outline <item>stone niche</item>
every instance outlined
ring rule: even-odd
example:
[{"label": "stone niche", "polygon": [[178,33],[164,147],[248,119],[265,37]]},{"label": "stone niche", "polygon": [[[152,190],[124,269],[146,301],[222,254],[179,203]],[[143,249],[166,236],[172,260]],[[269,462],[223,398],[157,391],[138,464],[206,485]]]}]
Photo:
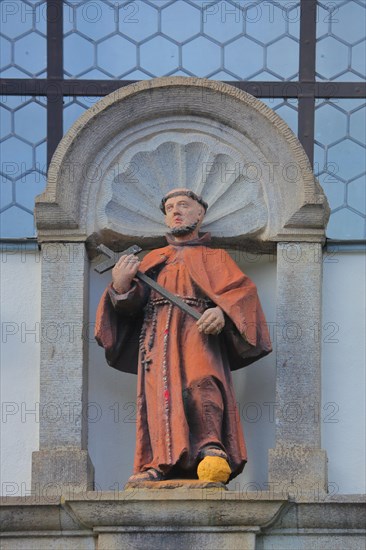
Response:
[{"label": "stone niche", "polygon": [[[186,186],[203,195],[210,205],[203,229],[211,232],[215,245],[230,248],[249,248],[264,252],[277,250],[277,269],[276,444],[269,457],[269,480],[276,493],[243,497],[232,491],[206,496],[178,491],[144,494],[140,498],[130,494],[100,495],[93,492],[93,468],[88,455],[87,428],[81,411],[86,399],[88,357],[84,339],[80,337],[41,343],[40,404],[72,402],[75,421],[70,423],[68,410],[57,423],[45,417],[40,419],[40,448],[33,456],[33,494],[23,506],[14,499],[6,508],[12,530],[41,529],[36,521],[33,527],[24,520],[28,505],[41,514],[44,489],[56,498],[55,518],[64,515],[65,532],[54,536],[75,535],[82,524],[85,548],[93,548],[98,537],[98,548],[188,547],[267,548],[266,536],[271,525],[275,525],[279,539],[271,538],[271,548],[285,548],[282,533],[294,535],[299,530],[306,535],[297,546],[291,538],[292,549],[313,540],[317,529],[329,529],[345,540],[347,527],[326,522],[327,459],[320,442],[320,423],[311,415],[300,424],[286,421],[279,412],[290,403],[299,404],[309,411],[320,401],[320,338],[314,338],[312,327],[321,325],[322,244],[329,211],[325,196],[313,174],[304,150],[285,122],[259,100],[229,85],[196,78],[169,77],[140,82],[120,89],[99,101],[78,119],[59,144],[50,166],[46,191],[36,199],[36,221],[39,241],[42,247],[58,243],[58,262],[44,264],[42,272],[42,323],[55,323],[62,319],[81,327],[88,323],[88,258],[96,254],[96,246],[101,242],[118,251],[132,242],[147,248],[163,245],[164,228],[157,202],[171,187]],[[314,508],[303,505],[313,519],[310,523],[291,515],[294,487],[301,488],[301,497]],[[294,321],[304,322],[301,344],[282,339],[283,326]],[[189,503],[193,498],[197,514],[189,516]],[[323,548],[335,548],[332,536]],[[133,503],[134,516],[123,516]],[[40,534],[32,547],[40,548]],[[42,527],[46,545],[48,529]],[[314,521],[315,515],[325,521]]]}]

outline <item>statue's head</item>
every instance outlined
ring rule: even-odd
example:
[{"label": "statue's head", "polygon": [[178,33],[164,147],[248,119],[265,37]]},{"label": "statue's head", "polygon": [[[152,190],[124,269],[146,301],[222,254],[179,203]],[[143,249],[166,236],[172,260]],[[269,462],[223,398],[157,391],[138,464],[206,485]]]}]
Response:
[{"label": "statue's head", "polygon": [[186,188],[176,188],[168,192],[163,198],[161,202],[160,207],[165,216],[165,223],[170,229],[170,234],[177,237],[193,234],[197,234],[202,222],[208,206],[201,196]]}]

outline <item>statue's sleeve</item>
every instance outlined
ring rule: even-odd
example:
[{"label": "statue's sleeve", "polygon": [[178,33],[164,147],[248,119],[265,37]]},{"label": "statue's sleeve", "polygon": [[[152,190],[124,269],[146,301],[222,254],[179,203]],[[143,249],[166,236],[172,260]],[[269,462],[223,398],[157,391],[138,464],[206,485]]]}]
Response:
[{"label": "statue's sleeve", "polygon": [[133,316],[140,314],[147,302],[149,295],[149,290],[145,284],[137,280],[134,280],[130,290],[124,294],[120,294],[115,291],[112,285],[108,286],[108,291],[111,302],[115,310],[122,315]]},{"label": "statue's sleeve", "polygon": [[126,372],[137,373],[138,344],[139,336],[143,319],[143,308],[148,298],[148,289],[145,289],[145,284],[135,281],[129,292],[123,294],[119,294],[113,290],[111,285],[105,290],[99,303],[96,316],[95,337],[99,345],[103,347],[105,351],[106,360],[109,365],[119,370]]},{"label": "statue's sleeve", "polygon": [[247,366],[270,353],[271,349],[271,345],[269,339],[264,339],[260,336],[260,341],[255,345],[251,345],[247,340],[243,334],[240,334],[236,326],[230,318],[225,315],[225,326],[222,334],[225,344],[231,370],[235,370]]},{"label": "statue's sleeve", "polygon": [[223,257],[221,281],[217,281],[216,292],[221,296],[223,308],[227,308],[228,320],[226,325],[225,336],[229,351],[229,355],[232,355],[231,365],[233,370],[248,365],[269,353],[272,349],[268,329],[255,285],[239,268],[226,252]]}]

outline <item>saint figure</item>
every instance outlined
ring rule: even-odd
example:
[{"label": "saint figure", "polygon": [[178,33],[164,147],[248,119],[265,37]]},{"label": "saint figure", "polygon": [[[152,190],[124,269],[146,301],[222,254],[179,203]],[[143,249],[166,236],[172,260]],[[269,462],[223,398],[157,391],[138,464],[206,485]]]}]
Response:
[{"label": "saint figure", "polygon": [[[137,418],[134,472],[129,481],[135,483],[179,478],[226,482],[238,475],[243,470],[247,457],[244,439],[234,392],[231,371],[252,363],[270,352],[271,345],[266,324],[255,286],[224,250],[209,248],[210,234],[200,235],[199,230],[208,206],[204,200],[189,189],[181,188],[170,191],[163,199],[160,206],[169,230],[167,236],[168,246],[148,253],[141,262],[135,255],[123,255],[112,270],[112,284],[105,291],[98,306],[96,326],[96,339],[105,349],[107,361],[111,366],[123,371],[137,373]],[[164,298],[135,277],[139,269],[201,313],[198,321]]]}]

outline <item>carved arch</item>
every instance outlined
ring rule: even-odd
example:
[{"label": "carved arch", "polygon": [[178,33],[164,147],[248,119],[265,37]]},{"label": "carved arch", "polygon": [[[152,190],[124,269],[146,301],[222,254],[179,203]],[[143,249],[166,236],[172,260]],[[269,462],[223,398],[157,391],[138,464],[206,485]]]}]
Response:
[{"label": "carved arch", "polygon": [[233,244],[247,240],[262,246],[271,242],[291,240],[322,241],[329,214],[329,208],[324,194],[312,171],[303,147],[284,121],[258,99],[229,85],[199,78],[167,77],[140,82],[120,89],[102,99],[78,119],[60,142],[50,165],[46,190],[36,200],[36,222],[39,241],[102,240],[111,244],[133,240],[158,245],[164,232],[163,219],[158,207],[161,196],[170,188],[183,185],[201,193],[210,205],[203,228],[209,230],[216,240]]}]

